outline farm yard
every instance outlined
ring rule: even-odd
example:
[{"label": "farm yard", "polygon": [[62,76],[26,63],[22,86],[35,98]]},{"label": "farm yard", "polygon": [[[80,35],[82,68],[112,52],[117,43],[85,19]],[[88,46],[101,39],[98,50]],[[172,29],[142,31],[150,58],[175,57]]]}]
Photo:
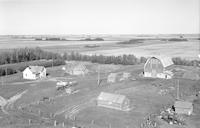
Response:
[{"label": "farm yard", "polygon": [[[1,96],[7,99],[16,99],[3,106],[0,112],[0,127],[10,128],[18,127],[22,128],[29,127],[57,127],[59,128],[66,127],[70,128],[75,125],[87,128],[91,127],[96,128],[141,128],[150,116],[153,121],[157,122],[157,125],[162,128],[175,128],[179,127],[188,128],[196,128],[200,125],[198,120],[200,117],[200,108],[199,104],[194,104],[194,113],[190,116],[184,117],[186,124],[181,126],[175,125],[170,125],[156,116],[163,110],[170,106],[175,102],[177,86],[175,78],[167,80],[163,79],[158,79],[144,78],[140,75],[143,70],[143,65],[133,65],[131,66],[99,64],[84,62],[89,72],[83,76],[84,75],[67,75],[63,69],[63,66],[59,66],[51,68],[47,68],[48,77],[40,80],[31,81],[23,80],[21,74],[17,74],[19,79],[15,81],[5,81],[0,87],[0,96]],[[100,92],[107,92],[125,95],[130,99],[130,111],[124,112],[122,111],[96,106],[96,100]],[[187,99],[194,94],[191,88],[192,85],[199,84],[200,81],[179,78],[180,91],[180,98]],[[130,79],[122,81],[117,81],[114,83],[107,83],[107,76],[111,73],[122,73],[124,72],[128,72],[132,75]],[[77,84],[73,85],[74,90],[72,93],[68,93],[64,90],[58,90],[56,83],[61,80],[64,81],[77,81]],[[184,71],[196,70],[200,70],[199,68],[182,66],[174,66],[174,72],[177,77]],[[97,84],[98,72],[98,66],[101,81],[99,85]],[[12,75],[6,77],[13,77]],[[80,63],[79,61],[74,63]]]},{"label": "farm yard", "polygon": [[199,22],[200,18],[200,0],[141,0],[70,0],[0,0],[0,111],[0,128],[200,128],[200,26]]}]

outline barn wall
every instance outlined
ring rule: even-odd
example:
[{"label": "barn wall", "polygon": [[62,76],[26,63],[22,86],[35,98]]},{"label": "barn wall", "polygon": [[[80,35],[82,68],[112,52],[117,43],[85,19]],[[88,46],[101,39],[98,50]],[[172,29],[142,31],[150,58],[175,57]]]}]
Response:
[{"label": "barn wall", "polygon": [[152,58],[145,64],[144,71],[145,72],[153,73],[152,72],[154,69],[156,72],[157,73],[163,73],[164,69],[163,65],[162,65],[161,61],[155,58]]}]

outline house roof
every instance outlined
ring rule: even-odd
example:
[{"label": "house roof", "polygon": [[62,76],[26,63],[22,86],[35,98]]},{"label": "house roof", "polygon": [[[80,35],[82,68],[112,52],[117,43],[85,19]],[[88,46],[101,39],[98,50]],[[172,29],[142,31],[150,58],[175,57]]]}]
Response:
[{"label": "house roof", "polygon": [[126,98],[126,96],[118,94],[109,93],[105,92],[101,92],[97,99],[100,100],[111,102],[119,103],[123,103],[123,102]]},{"label": "house roof", "polygon": [[162,56],[154,56],[152,57],[151,57],[148,59],[146,63],[148,63],[148,61],[149,61],[153,58],[159,59],[161,62],[163,66],[163,67],[167,68],[166,67],[173,65],[173,62],[171,58],[170,57]]},{"label": "house roof", "polygon": [[30,66],[28,67],[30,71],[34,74],[36,74],[41,72],[45,69],[44,68],[43,66]]},{"label": "house roof", "polygon": [[193,107],[192,103],[187,101],[176,101],[174,105],[176,109],[177,108],[184,108],[182,109],[186,108],[184,109],[189,109]]}]

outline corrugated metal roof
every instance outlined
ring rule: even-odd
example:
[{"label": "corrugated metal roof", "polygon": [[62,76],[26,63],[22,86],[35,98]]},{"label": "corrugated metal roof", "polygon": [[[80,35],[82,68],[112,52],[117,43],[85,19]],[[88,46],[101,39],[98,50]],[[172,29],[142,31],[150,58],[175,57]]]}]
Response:
[{"label": "corrugated metal roof", "polygon": [[170,57],[162,56],[152,56],[154,57],[150,57],[147,61],[147,62],[153,58],[156,58],[160,60],[163,66],[164,68],[165,66],[165,68],[174,64],[171,58]]},{"label": "corrugated metal roof", "polygon": [[101,92],[100,95],[99,95],[97,100],[104,100],[105,101],[119,103],[123,103],[123,102],[126,98],[126,96],[118,94],[109,93],[105,92]]},{"label": "corrugated metal roof", "polygon": [[177,108],[184,108],[189,109],[193,107],[192,103],[187,101],[176,101],[174,105],[176,109]]}]

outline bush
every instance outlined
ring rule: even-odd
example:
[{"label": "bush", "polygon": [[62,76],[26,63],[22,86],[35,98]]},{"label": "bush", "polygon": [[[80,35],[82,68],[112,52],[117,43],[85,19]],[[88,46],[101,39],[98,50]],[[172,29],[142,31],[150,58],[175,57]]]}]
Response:
[{"label": "bush", "polygon": [[31,61],[35,60],[46,59],[58,59],[62,58],[60,54],[44,51],[38,47],[35,48],[23,48],[15,49],[9,52],[1,52],[0,55],[0,65],[6,64],[10,64],[15,63]]},{"label": "bush", "polygon": [[168,41],[189,41],[187,39],[183,38],[170,38],[172,39],[168,39]]},{"label": "bush", "polygon": [[172,60],[175,65],[179,65],[190,66],[199,66],[200,65],[200,61],[196,60],[189,60],[183,59],[179,57],[174,57],[176,58],[172,58]]},{"label": "bush", "polygon": [[132,39],[128,41],[119,42],[116,44],[134,44],[143,43],[144,39]]},{"label": "bush", "polygon": [[90,38],[86,38],[84,39],[79,40],[82,41],[104,41],[104,39],[102,38],[96,38],[92,39]]}]

